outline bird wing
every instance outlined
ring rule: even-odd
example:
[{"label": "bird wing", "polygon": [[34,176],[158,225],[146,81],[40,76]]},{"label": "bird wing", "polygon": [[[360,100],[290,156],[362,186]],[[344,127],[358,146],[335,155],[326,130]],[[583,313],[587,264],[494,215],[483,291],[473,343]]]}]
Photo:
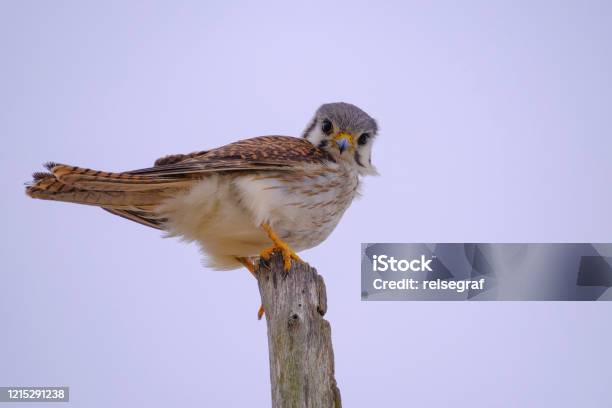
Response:
[{"label": "bird wing", "polygon": [[[333,161],[332,157],[326,152],[316,147],[306,140],[287,136],[262,136],[229,144],[216,149],[183,155],[167,156],[156,161],[157,165],[145,169],[116,173],[100,171],[61,164],[50,163],[46,165],[50,173],[35,173],[34,179],[27,188],[27,193],[35,198],[74,202],[128,210],[134,207],[151,206],[163,199],[172,196],[175,192],[189,187],[208,173],[239,171],[291,170],[301,164]],[[124,214],[133,218],[136,214]]]},{"label": "bird wing", "polygon": [[144,176],[173,177],[179,175],[224,171],[257,170],[287,170],[298,164],[317,163],[334,160],[327,152],[316,147],[305,139],[285,136],[261,136],[236,142],[211,150],[186,154],[173,155],[158,159],[153,167],[126,172],[131,175]]}]

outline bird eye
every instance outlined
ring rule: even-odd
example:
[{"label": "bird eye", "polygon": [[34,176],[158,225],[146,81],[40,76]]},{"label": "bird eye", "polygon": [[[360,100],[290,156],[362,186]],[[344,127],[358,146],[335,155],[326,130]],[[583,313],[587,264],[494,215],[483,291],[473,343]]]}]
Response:
[{"label": "bird eye", "polygon": [[368,133],[362,133],[358,139],[358,143],[359,145],[363,145],[366,144],[370,136],[370,134]]},{"label": "bird eye", "polygon": [[324,119],[322,123],[322,131],[326,134],[330,134],[333,128],[332,122],[327,119]]}]

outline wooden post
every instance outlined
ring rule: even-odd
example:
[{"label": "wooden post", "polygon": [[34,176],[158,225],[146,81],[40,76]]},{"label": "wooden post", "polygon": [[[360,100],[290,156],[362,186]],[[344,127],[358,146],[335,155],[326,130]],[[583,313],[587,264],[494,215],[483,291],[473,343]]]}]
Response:
[{"label": "wooden post", "polygon": [[257,276],[259,288],[267,322],[272,396],[272,408],[312,408],[341,408],[340,392],[337,386],[334,374],[334,358],[331,340],[331,326],[323,317],[327,309],[326,289],[323,279],[316,271],[307,264],[294,262],[289,272],[284,272],[282,256],[275,252],[269,261],[258,266]]}]

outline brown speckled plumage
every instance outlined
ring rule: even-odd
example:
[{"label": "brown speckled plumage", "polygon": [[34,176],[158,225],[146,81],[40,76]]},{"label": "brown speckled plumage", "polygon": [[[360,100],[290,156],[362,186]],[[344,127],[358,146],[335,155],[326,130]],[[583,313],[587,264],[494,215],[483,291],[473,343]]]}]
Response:
[{"label": "brown speckled plumage", "polygon": [[375,137],[377,129],[374,121],[357,107],[347,104],[328,104],[321,107],[308,127],[303,139],[285,136],[263,136],[242,140],[214,149],[167,156],[156,160],[153,167],[116,173],[54,163],[47,163],[48,172],[36,172],[25,191],[33,198],[79,203],[98,206],[114,214],[153,228],[199,242],[214,267],[225,269],[239,266],[235,258],[256,256],[270,241],[259,227],[263,223],[271,225],[281,238],[298,250],[315,246],[327,237],[357,193],[360,174],[374,171],[372,167],[355,162],[354,157],[359,157],[357,150],[367,148],[362,153],[370,164],[370,146],[351,145],[349,152],[339,151],[333,142],[334,134],[323,135],[318,128],[322,118],[334,122],[336,135],[355,134],[352,143],[361,131]]}]

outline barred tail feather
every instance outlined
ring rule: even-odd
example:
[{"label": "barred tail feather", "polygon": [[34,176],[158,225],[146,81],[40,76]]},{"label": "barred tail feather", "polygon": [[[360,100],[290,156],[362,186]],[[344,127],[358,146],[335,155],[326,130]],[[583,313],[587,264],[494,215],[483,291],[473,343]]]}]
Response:
[{"label": "barred tail feather", "polygon": [[147,206],[159,204],[164,198],[160,193],[152,191],[148,192],[99,191],[82,189],[71,186],[60,181],[54,178],[50,178],[35,182],[26,188],[26,194],[33,198],[47,200],[59,201],[98,206],[110,206],[116,208],[132,208],[135,206]]},{"label": "barred tail feather", "polygon": [[176,188],[187,186],[193,182],[193,178],[188,177],[166,176],[156,176],[136,175],[125,172],[116,173],[100,171],[84,168],[52,163],[48,163],[47,167],[56,179],[64,183],[78,188],[101,191],[147,191],[159,189]]},{"label": "barred tail feather", "polygon": [[33,174],[33,180],[26,186],[26,194],[33,198],[98,206],[114,214],[153,228],[162,229],[165,221],[155,213],[155,209],[164,200],[195,181],[193,178],[150,177],[120,173],[112,173],[65,165],[50,163],[45,166],[51,172],[38,172]]}]

